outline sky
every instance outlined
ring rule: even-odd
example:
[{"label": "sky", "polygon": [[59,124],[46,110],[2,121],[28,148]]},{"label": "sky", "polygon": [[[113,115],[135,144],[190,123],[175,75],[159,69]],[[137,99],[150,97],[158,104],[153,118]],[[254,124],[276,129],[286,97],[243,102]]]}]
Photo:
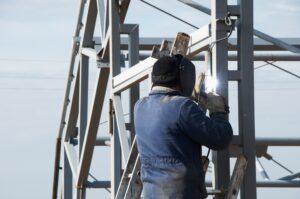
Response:
[{"label": "sky", "polygon": [[[32,199],[51,198],[55,140],[58,130],[71,52],[72,42],[79,6],[79,1],[64,0],[41,1],[1,0],[0,5],[0,132],[1,137],[0,152],[0,199],[9,199],[28,198]],[[255,98],[256,136],[291,137],[299,137],[300,123],[299,116],[300,80],[271,66],[266,66],[260,69],[255,70]],[[276,37],[299,37],[300,29],[299,21],[300,13],[300,2],[296,0],[255,0],[254,27],[259,30]],[[146,37],[174,37],[177,31],[182,31],[190,34],[194,29],[148,7],[137,0],[133,0],[130,6],[126,23],[140,23],[140,35]],[[163,1],[153,0],[151,2],[199,27],[209,23],[209,17],[174,0]],[[268,151],[274,158],[295,172],[299,172],[300,160],[296,157],[300,152],[299,148],[293,147],[284,147],[278,148],[270,147]],[[93,175],[100,179],[109,179],[109,148],[100,149],[96,148],[92,165]],[[258,198],[281,198],[298,199],[300,195],[300,189],[258,189]],[[230,98],[231,114],[230,119],[236,134],[238,128],[237,121],[237,88],[235,83],[230,83]],[[289,173],[263,158],[262,162],[271,178],[276,179]],[[278,65],[300,75],[299,62],[277,62]],[[89,198],[107,198],[109,194],[93,190],[88,190]],[[90,79],[89,100],[91,95],[95,78],[96,66],[91,65],[90,72]],[[211,2],[207,0],[196,1],[209,7]],[[256,62],[254,66],[260,66],[263,62]],[[229,63],[230,67],[234,67],[234,63]],[[106,129],[105,123],[100,129]],[[205,67],[202,62],[199,67]],[[98,27],[95,33],[100,32]],[[258,174],[257,179],[262,180]],[[105,131],[101,134],[108,135]],[[105,121],[105,117],[100,121]]]}]

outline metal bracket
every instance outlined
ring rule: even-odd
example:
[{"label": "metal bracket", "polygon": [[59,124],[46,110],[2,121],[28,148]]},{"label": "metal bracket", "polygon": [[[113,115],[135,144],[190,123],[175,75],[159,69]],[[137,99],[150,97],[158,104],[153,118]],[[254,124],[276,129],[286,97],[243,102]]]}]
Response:
[{"label": "metal bracket", "polygon": [[72,39],[73,44],[74,48],[74,52],[73,50],[74,54],[77,54],[79,51],[81,39],[81,37],[77,36],[73,36]]},{"label": "metal bracket", "polygon": [[223,18],[216,19],[216,22],[220,24],[220,25],[216,27],[217,31],[219,30],[223,30],[229,32],[234,30],[235,26],[235,22],[236,20],[231,18],[232,14],[229,12],[227,12],[226,16]]},{"label": "metal bracket", "polygon": [[111,99],[109,99],[109,117],[108,121],[109,125],[109,134],[113,135],[113,118],[115,113],[113,104],[113,100]]}]

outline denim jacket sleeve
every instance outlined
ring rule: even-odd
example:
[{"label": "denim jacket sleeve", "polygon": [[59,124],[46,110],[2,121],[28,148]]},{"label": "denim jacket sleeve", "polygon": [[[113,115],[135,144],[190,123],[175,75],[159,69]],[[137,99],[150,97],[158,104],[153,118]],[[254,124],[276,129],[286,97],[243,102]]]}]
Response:
[{"label": "denim jacket sleeve", "polygon": [[221,150],[226,148],[229,144],[232,138],[233,133],[232,128],[230,124],[225,117],[225,114],[219,113],[212,114],[210,118],[206,116],[204,112],[191,100],[186,100],[182,104],[180,108],[179,119],[179,125],[183,132],[187,134],[191,139],[198,143],[214,150]]}]

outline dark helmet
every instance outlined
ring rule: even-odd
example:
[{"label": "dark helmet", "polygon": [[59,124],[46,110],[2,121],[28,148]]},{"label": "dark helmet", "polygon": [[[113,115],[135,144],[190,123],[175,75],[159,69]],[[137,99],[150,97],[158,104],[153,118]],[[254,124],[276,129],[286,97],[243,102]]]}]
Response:
[{"label": "dark helmet", "polygon": [[195,67],[193,63],[186,58],[179,54],[171,56],[165,56],[161,58],[156,61],[153,67],[152,74],[152,80],[153,84],[157,84],[169,86],[177,85],[181,85],[182,91],[184,95],[189,96],[190,96],[194,87],[195,81]]}]

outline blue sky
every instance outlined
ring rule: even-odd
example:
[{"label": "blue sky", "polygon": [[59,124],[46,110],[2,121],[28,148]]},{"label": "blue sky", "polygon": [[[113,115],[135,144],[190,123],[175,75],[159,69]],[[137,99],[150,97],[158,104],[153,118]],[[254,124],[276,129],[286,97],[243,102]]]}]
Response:
[{"label": "blue sky", "polygon": [[[34,199],[49,198],[51,194],[55,139],[57,135],[71,50],[72,40],[80,1],[62,0],[42,1],[30,0],[26,1],[16,0],[2,0],[0,4],[0,119],[0,133],[1,137],[0,152],[1,161],[0,168],[0,198],[6,199],[29,198]],[[273,136],[280,137],[299,136],[300,127],[299,114],[300,80],[269,66],[268,66],[255,71],[256,129],[257,136]],[[300,2],[296,0],[289,0],[283,1],[255,0],[255,28],[277,37],[299,37],[300,29],[299,23],[300,13]],[[194,29],[154,10],[146,6],[137,0],[133,0],[128,13],[127,23],[140,23],[140,36],[172,37],[179,31],[191,33]],[[209,22],[209,17],[173,0],[164,1],[154,0],[152,2],[196,25],[201,26]],[[299,160],[289,152],[293,149],[295,155],[300,153],[299,148],[282,148],[276,149],[270,148],[269,152],[279,161],[283,163],[295,172],[299,172]],[[300,194],[299,189],[259,189],[257,198],[278,198],[287,197],[293,199],[299,198]],[[95,155],[92,166],[93,174],[102,179],[107,176],[109,165],[104,164],[103,159],[108,158],[108,148],[102,151],[97,149]],[[289,174],[266,160],[262,160],[271,178],[274,179]],[[235,129],[237,129],[236,118],[236,88],[233,84],[230,89],[232,111],[231,120]],[[278,62],[277,64],[300,75],[299,63]],[[94,77],[95,67],[91,66],[91,90]],[[100,192],[87,190],[89,195],[95,197]],[[206,0],[197,1],[209,7],[210,1]],[[258,62],[254,65],[263,64]]]}]

